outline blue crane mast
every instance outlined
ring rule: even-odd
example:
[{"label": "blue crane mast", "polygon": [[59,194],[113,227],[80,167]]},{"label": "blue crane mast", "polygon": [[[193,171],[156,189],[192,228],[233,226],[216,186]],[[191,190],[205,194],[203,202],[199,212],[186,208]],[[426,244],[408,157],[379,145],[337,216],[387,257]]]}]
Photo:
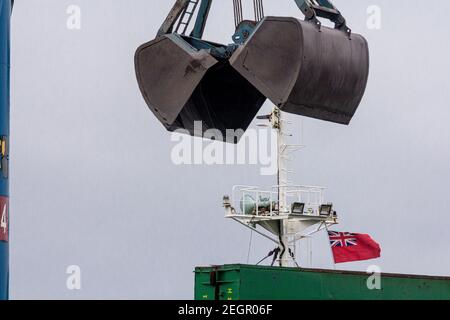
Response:
[{"label": "blue crane mast", "polygon": [[10,109],[9,105],[10,97],[10,19],[13,1],[9,0],[0,0],[0,84],[0,158],[0,246],[0,300],[8,299],[9,275],[9,176],[8,169],[9,153],[10,115]]}]

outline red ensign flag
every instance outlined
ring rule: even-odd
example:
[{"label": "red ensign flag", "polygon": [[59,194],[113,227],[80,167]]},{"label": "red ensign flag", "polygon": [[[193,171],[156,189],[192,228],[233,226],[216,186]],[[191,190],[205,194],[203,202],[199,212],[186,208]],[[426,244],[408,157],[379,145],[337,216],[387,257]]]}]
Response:
[{"label": "red ensign flag", "polygon": [[353,233],[329,231],[328,233],[335,263],[340,263],[373,259],[381,257],[381,249],[378,243],[373,240],[369,235]]}]

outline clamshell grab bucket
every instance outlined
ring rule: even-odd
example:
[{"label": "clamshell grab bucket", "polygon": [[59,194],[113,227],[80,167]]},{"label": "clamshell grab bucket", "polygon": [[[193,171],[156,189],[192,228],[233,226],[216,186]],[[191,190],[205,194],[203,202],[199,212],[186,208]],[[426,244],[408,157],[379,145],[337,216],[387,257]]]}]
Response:
[{"label": "clamshell grab bucket", "polygon": [[[135,56],[135,66],[138,83],[147,105],[168,131],[183,129],[186,134],[203,137],[206,130],[215,129],[223,135],[214,134],[214,139],[236,143],[250,124],[267,98],[283,111],[304,116],[341,124],[349,124],[361,101],[366,88],[369,71],[369,53],[367,41],[360,35],[351,32],[341,14],[330,3],[326,8],[315,6],[308,9],[301,7],[308,21],[303,21],[290,17],[269,17],[256,21],[243,20],[237,26],[233,44],[225,45],[202,40],[202,32],[211,1],[203,0],[192,34],[177,33],[178,27],[189,24],[182,18],[194,12],[187,7],[199,1],[177,0],[155,39],[139,47]],[[332,20],[337,28],[332,29],[322,25],[315,15]]]},{"label": "clamshell grab bucket", "polygon": [[[266,98],[235,70],[230,65],[227,59],[214,58],[207,50],[198,50],[179,35],[171,34],[158,37],[154,40],[139,47],[135,56],[136,73],[140,89],[148,106],[163,125],[170,131],[181,129],[187,130],[191,135],[202,136],[207,129],[217,129],[222,135],[222,140],[226,140],[227,128],[237,132],[239,128],[245,131],[263,104]],[[201,131],[195,125],[195,121],[201,121]],[[237,141],[242,134],[236,134]],[[234,140],[229,142],[238,142]]]},{"label": "clamshell grab bucket", "polygon": [[310,22],[301,21],[294,18],[274,17],[266,17],[245,44],[236,51],[230,61],[231,65],[246,79],[283,111],[314,118],[342,124],[349,124],[358,107],[365,92],[369,71],[369,53],[367,41],[360,35],[316,25]]}]

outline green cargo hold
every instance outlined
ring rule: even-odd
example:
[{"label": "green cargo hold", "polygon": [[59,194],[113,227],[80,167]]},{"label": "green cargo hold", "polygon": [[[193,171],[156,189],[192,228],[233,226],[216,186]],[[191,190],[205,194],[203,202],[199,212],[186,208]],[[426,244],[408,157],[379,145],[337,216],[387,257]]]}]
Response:
[{"label": "green cargo hold", "polygon": [[443,277],[391,274],[381,274],[381,289],[369,289],[367,283],[373,283],[371,275],[363,272],[357,272],[311,269],[286,268],[243,265],[236,264],[211,267],[196,267],[195,272],[195,300],[450,300],[450,277]]}]

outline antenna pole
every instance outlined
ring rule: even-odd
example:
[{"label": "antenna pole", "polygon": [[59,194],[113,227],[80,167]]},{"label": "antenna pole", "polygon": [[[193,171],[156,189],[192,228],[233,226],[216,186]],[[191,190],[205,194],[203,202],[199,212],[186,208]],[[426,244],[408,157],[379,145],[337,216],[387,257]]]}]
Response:
[{"label": "antenna pole", "polygon": [[278,194],[279,214],[282,218],[280,221],[280,232],[279,241],[280,253],[279,264],[283,267],[289,267],[291,264],[291,259],[289,249],[290,249],[289,244],[290,243],[287,231],[287,223],[290,210],[287,204],[287,195],[286,195],[288,183],[287,150],[286,138],[287,134],[285,127],[286,122],[283,119],[283,115],[281,111],[278,107],[274,107],[272,114],[272,127],[277,131],[277,164]]}]

